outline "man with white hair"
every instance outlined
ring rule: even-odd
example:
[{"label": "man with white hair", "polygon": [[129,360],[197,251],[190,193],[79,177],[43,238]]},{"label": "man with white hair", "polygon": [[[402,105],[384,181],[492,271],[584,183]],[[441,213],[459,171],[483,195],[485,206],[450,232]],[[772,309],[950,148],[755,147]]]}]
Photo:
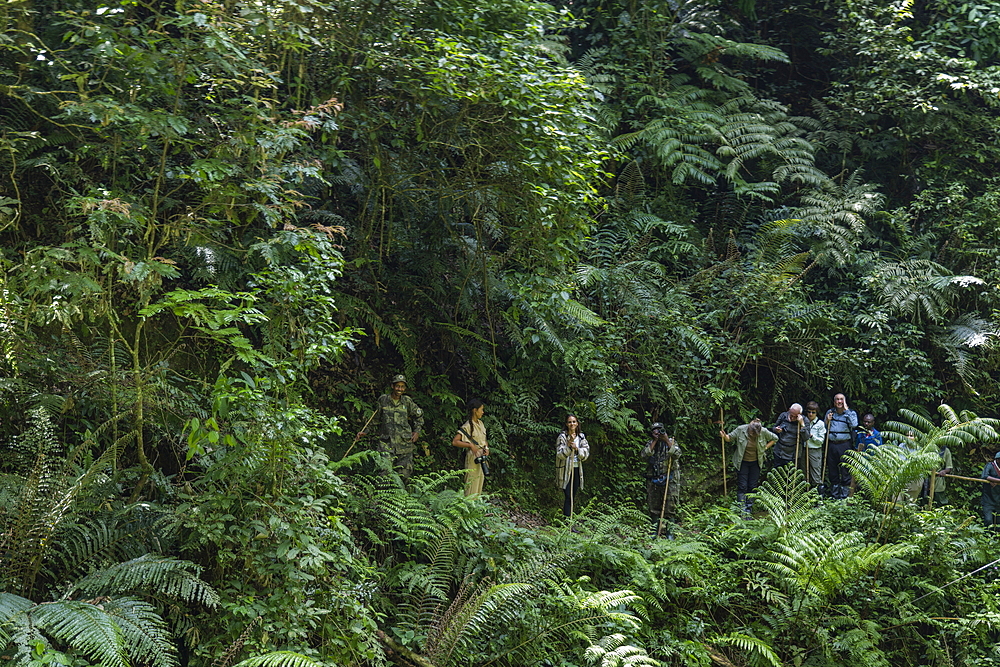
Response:
[{"label": "man with white hair", "polygon": [[786,412],[780,414],[771,430],[779,437],[772,449],[772,468],[778,468],[795,460],[797,454],[800,454],[805,447],[810,436],[809,426],[802,414],[802,406],[797,403],[793,403]]}]

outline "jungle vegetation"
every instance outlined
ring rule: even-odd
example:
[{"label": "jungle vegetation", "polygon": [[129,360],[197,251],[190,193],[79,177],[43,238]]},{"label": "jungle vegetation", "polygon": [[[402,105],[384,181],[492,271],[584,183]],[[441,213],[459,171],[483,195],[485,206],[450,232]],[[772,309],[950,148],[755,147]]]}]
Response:
[{"label": "jungle vegetation", "polygon": [[[931,510],[896,501],[906,483],[934,471],[940,446],[951,448],[959,475],[976,477],[1000,446],[997,336],[1000,331],[1000,3],[951,0],[702,0],[175,0],[10,0],[0,13],[0,657],[16,666],[205,667],[636,665],[976,667],[1000,661],[999,545],[976,517],[979,483],[950,480],[948,505]],[[896,446],[851,461],[859,491],[848,503],[823,500],[793,471],[769,475],[747,520],[726,495],[718,430],[813,399],[826,409],[837,391],[877,419],[892,443],[914,432],[918,451],[906,458]],[[392,374],[402,372],[427,417],[412,481],[381,474],[371,441],[355,439]],[[683,520],[670,541],[650,538],[638,451],[651,420],[666,422],[684,448]],[[493,465],[486,499],[465,499],[451,441],[467,398],[485,399]],[[577,514],[564,521],[553,477],[553,443],[567,413],[577,414],[593,448]]]}]

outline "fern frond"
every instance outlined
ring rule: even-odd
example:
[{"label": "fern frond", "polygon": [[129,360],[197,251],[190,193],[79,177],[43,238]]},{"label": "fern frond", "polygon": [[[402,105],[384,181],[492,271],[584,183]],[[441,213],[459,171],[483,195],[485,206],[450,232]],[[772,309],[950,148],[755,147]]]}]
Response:
[{"label": "fern frond", "polygon": [[648,655],[644,649],[626,643],[626,639],[624,635],[616,633],[601,638],[598,643],[588,647],[584,654],[584,658],[589,664],[601,667],[658,667],[660,663]]},{"label": "fern frond", "polygon": [[320,662],[302,654],[289,651],[275,651],[263,655],[251,657],[233,665],[233,667],[324,667],[324,663]]},{"label": "fern frond", "polygon": [[166,625],[148,604],[133,600],[109,601],[108,611],[98,599],[91,602],[67,601],[37,605],[26,613],[26,620],[45,633],[101,663],[110,667],[129,667],[135,661],[159,667],[171,667],[176,664],[175,650],[167,639]]},{"label": "fern frond", "polygon": [[809,531],[818,524],[819,519],[814,507],[819,497],[805,479],[802,472],[792,466],[784,466],[771,471],[766,480],[756,491],[756,501],[768,514],[768,519],[774,523],[782,533]]},{"label": "fern frond", "polygon": [[756,656],[758,664],[766,664],[775,667],[782,667],[783,663],[769,643],[759,638],[735,632],[724,635],[718,635],[707,639],[705,643],[712,645],[735,646],[743,655]]},{"label": "fern frond", "polygon": [[854,476],[859,486],[865,490],[876,503],[889,503],[902,493],[907,484],[928,474],[938,468],[940,461],[936,447],[927,447],[921,451],[911,452],[893,445],[871,448],[864,453],[849,450],[844,457],[844,464]]},{"label": "fern frond", "polygon": [[123,642],[128,648],[131,663],[147,664],[156,667],[171,667],[177,664],[176,650],[167,625],[152,605],[147,602],[129,597],[120,597],[98,603],[100,608],[113,620]]},{"label": "fern frond", "polygon": [[772,561],[764,564],[766,568],[778,574],[786,586],[804,593],[828,599],[840,592],[845,584],[856,580],[862,574],[873,569],[891,558],[895,558],[912,551],[915,547],[909,544],[872,545],[865,543],[861,533],[803,533],[787,535],[771,552]]},{"label": "fern frond", "polygon": [[140,557],[91,573],[75,583],[65,594],[66,598],[79,594],[95,596],[108,596],[131,592],[152,594],[182,601],[200,603],[210,607],[219,604],[218,594],[192,571],[198,568],[192,563],[168,557],[147,554]]}]

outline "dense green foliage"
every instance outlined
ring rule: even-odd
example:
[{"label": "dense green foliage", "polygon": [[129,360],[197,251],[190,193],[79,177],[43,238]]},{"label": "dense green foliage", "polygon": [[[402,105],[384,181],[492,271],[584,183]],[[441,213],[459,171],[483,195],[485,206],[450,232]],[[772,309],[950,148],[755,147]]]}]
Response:
[{"label": "dense green foliage", "polygon": [[[949,481],[950,506],[924,512],[901,501],[901,490],[936,467],[939,447],[950,446],[959,475],[976,477],[997,448],[1000,238],[996,135],[1000,127],[1000,4],[945,1],[837,3],[594,0],[154,2],[19,0],[0,7],[0,521],[0,644],[13,664],[301,667],[320,665],[989,665],[997,661],[996,540],[975,522],[978,483]],[[772,474],[747,521],[725,499],[717,430],[812,399],[824,407],[841,390],[859,412],[874,411],[890,441],[911,443],[848,459],[860,490],[848,504],[822,500],[796,475]],[[390,376],[403,371],[427,418],[413,481],[382,475],[370,441],[354,439]],[[684,521],[672,541],[649,539],[637,449],[647,424],[663,420],[684,446]],[[489,502],[463,498],[450,442],[467,398],[485,399],[493,465]],[[552,442],[567,412],[577,414],[593,446],[579,517],[563,522],[552,478]]]}]

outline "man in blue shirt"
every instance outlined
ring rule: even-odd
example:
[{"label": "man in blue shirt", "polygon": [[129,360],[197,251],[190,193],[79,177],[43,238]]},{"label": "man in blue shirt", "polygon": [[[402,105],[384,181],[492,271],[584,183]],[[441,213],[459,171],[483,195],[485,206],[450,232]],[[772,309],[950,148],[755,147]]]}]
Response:
[{"label": "man in blue shirt", "polygon": [[825,417],[828,433],[828,472],[829,486],[831,497],[839,499],[848,498],[851,479],[850,474],[842,464],[843,455],[855,444],[854,430],[858,425],[857,413],[848,407],[845,395],[841,393],[834,396],[834,407],[827,412]]},{"label": "man in blue shirt", "polygon": [[873,414],[869,413],[863,416],[861,421],[862,428],[858,429],[856,442],[858,452],[865,453],[870,447],[877,446],[881,446],[883,443],[880,432],[874,427],[875,423],[875,418]]}]

